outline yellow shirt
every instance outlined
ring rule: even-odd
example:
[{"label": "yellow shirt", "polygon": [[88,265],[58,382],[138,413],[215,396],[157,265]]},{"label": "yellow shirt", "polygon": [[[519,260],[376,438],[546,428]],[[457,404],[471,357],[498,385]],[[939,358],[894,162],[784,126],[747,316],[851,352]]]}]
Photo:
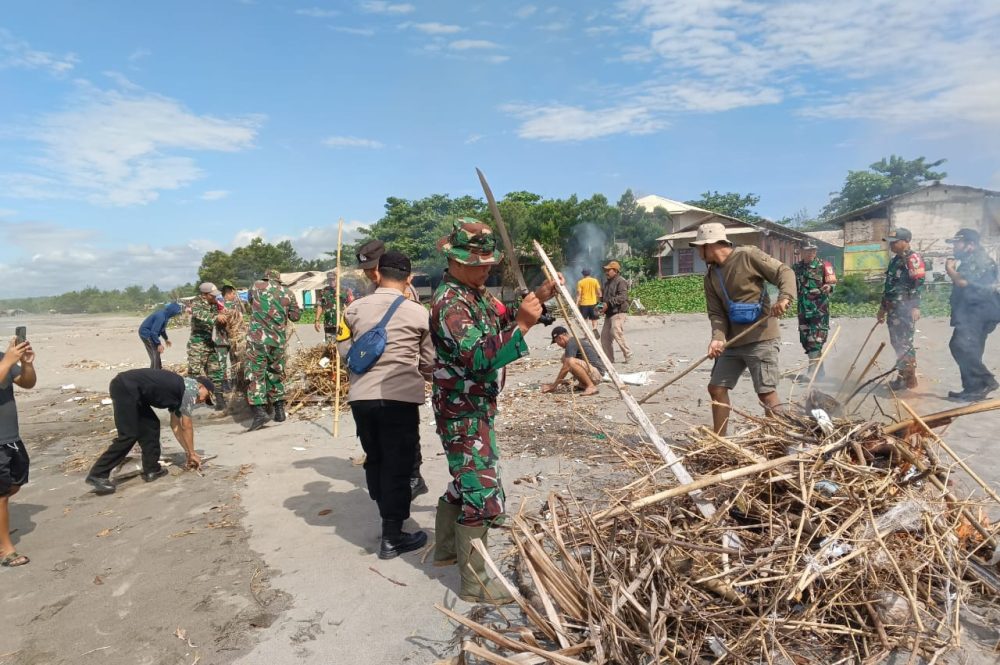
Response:
[{"label": "yellow shirt", "polygon": [[592,306],[598,304],[598,293],[600,289],[600,284],[597,279],[590,277],[584,277],[577,283],[577,304],[583,306]]}]

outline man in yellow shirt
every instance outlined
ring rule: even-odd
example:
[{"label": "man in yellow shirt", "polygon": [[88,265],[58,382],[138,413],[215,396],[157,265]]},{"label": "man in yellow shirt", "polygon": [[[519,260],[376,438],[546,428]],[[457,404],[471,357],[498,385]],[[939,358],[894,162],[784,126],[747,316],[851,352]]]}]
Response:
[{"label": "man in yellow shirt", "polygon": [[577,295],[576,302],[583,317],[591,322],[592,330],[597,334],[599,315],[597,311],[597,305],[601,298],[602,294],[600,283],[596,278],[592,277],[590,269],[582,269],[583,276],[577,284]]}]

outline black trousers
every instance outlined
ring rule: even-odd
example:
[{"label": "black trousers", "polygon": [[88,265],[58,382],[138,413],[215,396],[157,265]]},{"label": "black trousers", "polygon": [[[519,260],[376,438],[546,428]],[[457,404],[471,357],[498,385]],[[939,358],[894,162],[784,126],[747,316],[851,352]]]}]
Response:
[{"label": "black trousers", "polygon": [[122,462],[137,442],[141,449],[142,466],[145,473],[160,470],[160,421],[151,407],[142,401],[136,387],[117,377],[110,382],[110,395],[113,402],[114,418],[118,434],[104,453],[100,456],[91,469],[89,475],[105,478]]},{"label": "black trousers", "polygon": [[956,322],[949,346],[952,355],[959,367],[963,389],[969,392],[976,392],[984,389],[994,381],[995,377],[987,368],[982,360],[988,335],[996,328],[996,323],[973,320]]},{"label": "black trousers", "polygon": [[150,369],[162,369],[161,357],[156,345],[149,339],[142,338],[145,348],[150,359]]},{"label": "black trousers", "polygon": [[356,430],[366,455],[364,467],[370,497],[377,502],[382,519],[403,521],[410,516],[411,491],[409,481],[414,466],[415,450],[419,449],[419,404],[387,400],[361,400],[350,403],[356,426]]}]

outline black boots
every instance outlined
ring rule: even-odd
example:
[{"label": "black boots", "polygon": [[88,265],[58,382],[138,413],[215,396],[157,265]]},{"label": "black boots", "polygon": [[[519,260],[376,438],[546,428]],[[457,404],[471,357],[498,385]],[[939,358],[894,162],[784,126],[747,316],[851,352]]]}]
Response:
[{"label": "black boots", "polygon": [[253,419],[248,431],[254,431],[263,427],[268,420],[268,417],[264,405],[253,405],[252,408]]},{"label": "black boots", "polygon": [[143,472],[142,477],[145,482],[151,482],[155,480],[164,476],[168,475],[169,471],[165,468],[161,466],[160,468],[154,471],[148,472]]},{"label": "black boots", "polygon": [[274,422],[284,422],[286,419],[286,414],[284,408],[284,401],[277,401],[273,403]]},{"label": "black boots", "polygon": [[95,493],[99,495],[105,495],[113,493],[116,491],[116,486],[110,479],[91,475],[88,475],[85,479],[86,483],[94,487]]},{"label": "black boots", "polygon": [[427,534],[421,530],[411,534],[402,531],[402,520],[382,520],[382,533],[380,547],[378,555],[379,559],[392,559],[404,553],[416,550],[424,546],[427,541]]},{"label": "black boots", "polygon": [[214,394],[215,411],[221,412],[226,410],[227,404],[225,396],[223,390],[217,390]]}]

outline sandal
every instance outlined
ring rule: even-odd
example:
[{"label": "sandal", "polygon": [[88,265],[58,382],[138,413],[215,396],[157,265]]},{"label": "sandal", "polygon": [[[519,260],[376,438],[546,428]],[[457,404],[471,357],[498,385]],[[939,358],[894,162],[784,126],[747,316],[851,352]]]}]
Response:
[{"label": "sandal", "polygon": [[30,562],[30,560],[27,556],[22,555],[15,551],[13,551],[0,559],[0,566],[5,567],[18,567],[26,564]]}]

